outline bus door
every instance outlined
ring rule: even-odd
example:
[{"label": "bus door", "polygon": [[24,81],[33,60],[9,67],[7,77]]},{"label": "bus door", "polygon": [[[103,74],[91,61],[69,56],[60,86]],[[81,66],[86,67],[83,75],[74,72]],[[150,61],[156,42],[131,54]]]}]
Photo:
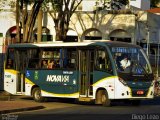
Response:
[{"label": "bus door", "polygon": [[93,82],[93,78],[94,62],[94,50],[80,50],[79,53],[79,63],[80,79],[80,85],[79,89],[80,93],[80,98],[89,98],[93,96],[93,90],[92,86]]},{"label": "bus door", "polygon": [[15,49],[11,48],[9,50],[8,48],[7,55],[5,60],[5,64],[4,77],[4,90],[12,94],[16,94],[16,86],[17,76],[15,70]]},{"label": "bus door", "polygon": [[25,91],[25,70],[27,62],[27,58],[26,55],[27,57],[27,52],[24,50],[17,50],[16,53],[16,58],[15,56],[16,60],[16,69],[18,72],[17,73],[17,77],[16,90],[17,94],[23,94]]}]

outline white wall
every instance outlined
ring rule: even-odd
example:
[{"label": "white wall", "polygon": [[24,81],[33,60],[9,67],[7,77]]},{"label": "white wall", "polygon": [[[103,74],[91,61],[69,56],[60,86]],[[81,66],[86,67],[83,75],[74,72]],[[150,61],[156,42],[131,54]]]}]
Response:
[{"label": "white wall", "polygon": [[93,11],[96,4],[96,2],[95,4],[96,0],[83,0],[82,3],[82,11]]},{"label": "white wall", "polygon": [[3,37],[7,36],[6,35],[6,33],[10,27],[12,27],[16,25],[15,16],[16,15],[12,12],[8,12],[7,11],[3,12],[0,12],[0,24],[1,30],[0,28],[0,33],[3,33]]},{"label": "white wall", "polygon": [[141,0],[130,0],[130,5],[138,8],[141,8]]},{"label": "white wall", "polygon": [[149,10],[150,8],[150,0],[140,0],[142,1],[141,6],[142,10]]},{"label": "white wall", "polygon": [[2,49],[3,43],[3,37],[0,37],[0,55],[2,52],[3,47]]},{"label": "white wall", "polygon": [[150,0],[130,0],[130,5],[141,9],[143,10],[147,10],[150,9]]}]

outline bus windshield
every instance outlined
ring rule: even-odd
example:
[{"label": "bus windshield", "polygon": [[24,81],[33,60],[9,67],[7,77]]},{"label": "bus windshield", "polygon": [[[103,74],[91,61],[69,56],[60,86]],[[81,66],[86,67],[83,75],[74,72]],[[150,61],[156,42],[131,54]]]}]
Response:
[{"label": "bus windshield", "polygon": [[147,58],[147,57],[142,49],[138,48],[134,47],[136,48],[130,47],[113,47],[111,48],[112,54],[113,55],[117,68],[118,72],[129,73],[135,74],[137,75],[141,75],[148,74],[152,73],[151,67]]}]

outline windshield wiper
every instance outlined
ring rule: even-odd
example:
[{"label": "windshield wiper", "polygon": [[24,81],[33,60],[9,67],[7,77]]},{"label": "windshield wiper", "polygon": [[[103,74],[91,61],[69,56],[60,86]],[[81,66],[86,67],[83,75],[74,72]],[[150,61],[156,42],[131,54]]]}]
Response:
[{"label": "windshield wiper", "polygon": [[145,74],[145,76],[147,76],[148,78],[149,75],[145,68],[139,63],[138,65],[142,68]]},{"label": "windshield wiper", "polygon": [[[137,74],[138,72],[136,71],[142,69],[142,71],[143,71],[145,76],[148,77],[149,75],[145,68],[144,68],[137,60],[133,62],[132,60],[132,66],[135,66],[135,70]],[[133,71],[132,71],[134,67],[131,67],[131,71],[133,75]],[[142,73],[141,74],[142,76]]]}]

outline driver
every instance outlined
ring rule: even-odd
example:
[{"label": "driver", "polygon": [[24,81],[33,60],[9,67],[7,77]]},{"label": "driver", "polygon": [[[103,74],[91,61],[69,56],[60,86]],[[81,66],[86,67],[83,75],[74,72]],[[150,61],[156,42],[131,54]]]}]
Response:
[{"label": "driver", "polygon": [[124,55],[124,58],[120,61],[121,65],[122,68],[125,69],[131,65],[131,61],[129,60],[127,55]]}]

